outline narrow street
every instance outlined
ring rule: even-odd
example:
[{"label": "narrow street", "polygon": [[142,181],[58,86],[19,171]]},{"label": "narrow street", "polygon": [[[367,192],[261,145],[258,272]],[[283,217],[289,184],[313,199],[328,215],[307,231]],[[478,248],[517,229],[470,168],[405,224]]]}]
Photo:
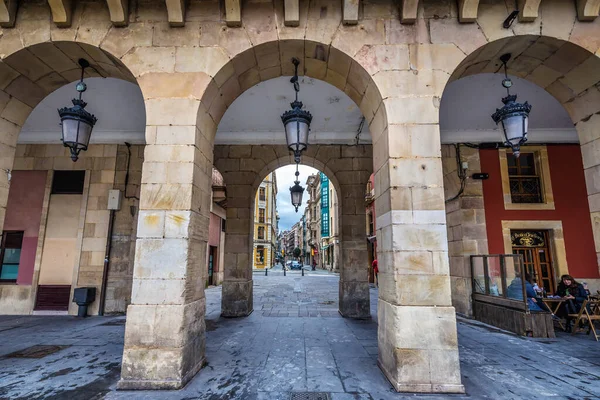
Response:
[{"label": "narrow street", "polygon": [[[228,319],[220,317],[221,287],[207,289],[207,318],[206,365],[184,389],[179,391],[116,391],[123,346],[124,317],[94,317],[81,320],[71,317],[0,316],[0,399],[259,399],[269,400],[290,399],[291,392],[325,392],[334,400],[410,399],[416,396],[396,393],[377,366],[377,288],[371,287],[371,320],[359,321],[342,318],[337,311],[338,275],[322,271],[289,272],[285,275],[254,273],[254,311],[248,318]],[[557,332],[558,339],[536,340],[514,336],[473,321],[459,318],[458,327],[462,377],[468,396],[423,395],[417,397],[427,399],[460,398],[489,399],[597,399],[600,392],[600,344],[587,335],[572,336]],[[38,345],[50,345],[44,349],[24,352],[20,355],[14,353]]]}]

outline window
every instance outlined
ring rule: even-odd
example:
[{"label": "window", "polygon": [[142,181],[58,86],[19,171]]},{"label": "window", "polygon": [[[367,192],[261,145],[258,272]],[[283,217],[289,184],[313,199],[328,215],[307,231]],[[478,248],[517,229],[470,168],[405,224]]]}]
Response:
[{"label": "window", "polygon": [[536,167],[535,157],[535,153],[522,153],[518,159],[511,152],[507,157],[510,190],[512,203],[543,203],[541,180]]},{"label": "window", "polygon": [[259,226],[258,229],[258,239],[264,239],[265,237],[265,228],[261,226]]},{"label": "window", "polygon": [[266,199],[266,191],[264,187],[260,187],[259,190],[259,200],[261,201],[265,201]]},{"label": "window", "polygon": [[257,246],[256,257],[256,262],[259,264],[264,264],[264,247],[262,246]]},{"label": "window", "polygon": [[221,231],[224,232],[226,231],[226,219],[221,219]]},{"label": "window", "polygon": [[58,170],[54,171],[51,194],[82,194],[83,192],[85,176],[85,171],[62,171]]},{"label": "window", "polygon": [[259,223],[265,223],[265,209],[263,208],[259,208]]},{"label": "window", "polygon": [[0,281],[5,281],[16,282],[17,278],[21,252],[23,237],[23,232],[4,232],[2,236],[0,258],[2,259],[2,263],[0,267]]},{"label": "window", "polygon": [[373,216],[370,212],[368,215],[368,228],[369,236],[373,236],[374,232],[374,223]]}]

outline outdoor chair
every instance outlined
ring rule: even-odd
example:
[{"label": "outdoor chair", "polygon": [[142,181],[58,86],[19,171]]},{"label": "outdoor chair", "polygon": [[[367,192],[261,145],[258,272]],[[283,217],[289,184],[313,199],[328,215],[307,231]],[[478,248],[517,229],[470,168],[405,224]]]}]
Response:
[{"label": "outdoor chair", "polygon": [[575,318],[574,328],[573,326],[572,334],[574,334],[580,330],[580,321],[586,321],[589,325],[587,334],[593,332],[596,341],[598,341],[600,336],[600,327],[597,332],[594,323],[596,321],[600,321],[600,300],[585,300],[582,305],[580,311],[576,314],[569,314],[569,317]]}]

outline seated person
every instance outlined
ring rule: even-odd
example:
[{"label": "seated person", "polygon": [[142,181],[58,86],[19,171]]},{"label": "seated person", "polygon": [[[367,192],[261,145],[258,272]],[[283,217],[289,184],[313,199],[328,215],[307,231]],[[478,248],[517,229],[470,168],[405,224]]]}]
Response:
[{"label": "seated person", "polygon": [[[528,306],[530,311],[547,311],[545,305],[544,307],[542,302],[538,302],[536,298],[536,293],[533,286],[530,281],[531,280],[529,274],[526,273],[525,288],[527,299]],[[523,284],[521,278],[517,275],[510,284],[507,288],[507,297],[518,300],[523,300]]]},{"label": "seated person", "polygon": [[567,321],[566,328],[567,333],[571,331],[571,319],[567,314],[577,314],[581,308],[582,304],[587,298],[587,294],[583,286],[574,280],[576,279],[569,275],[562,275],[561,280],[557,288],[556,294],[566,300],[560,308],[557,313],[560,317],[564,317]]}]

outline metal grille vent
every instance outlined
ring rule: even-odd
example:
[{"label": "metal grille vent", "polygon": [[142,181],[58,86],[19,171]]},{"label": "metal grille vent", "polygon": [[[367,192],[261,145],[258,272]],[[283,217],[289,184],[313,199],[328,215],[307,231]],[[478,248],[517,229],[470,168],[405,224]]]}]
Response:
[{"label": "metal grille vent", "polygon": [[331,400],[330,394],[329,393],[321,392],[297,392],[291,394],[290,400]]}]

